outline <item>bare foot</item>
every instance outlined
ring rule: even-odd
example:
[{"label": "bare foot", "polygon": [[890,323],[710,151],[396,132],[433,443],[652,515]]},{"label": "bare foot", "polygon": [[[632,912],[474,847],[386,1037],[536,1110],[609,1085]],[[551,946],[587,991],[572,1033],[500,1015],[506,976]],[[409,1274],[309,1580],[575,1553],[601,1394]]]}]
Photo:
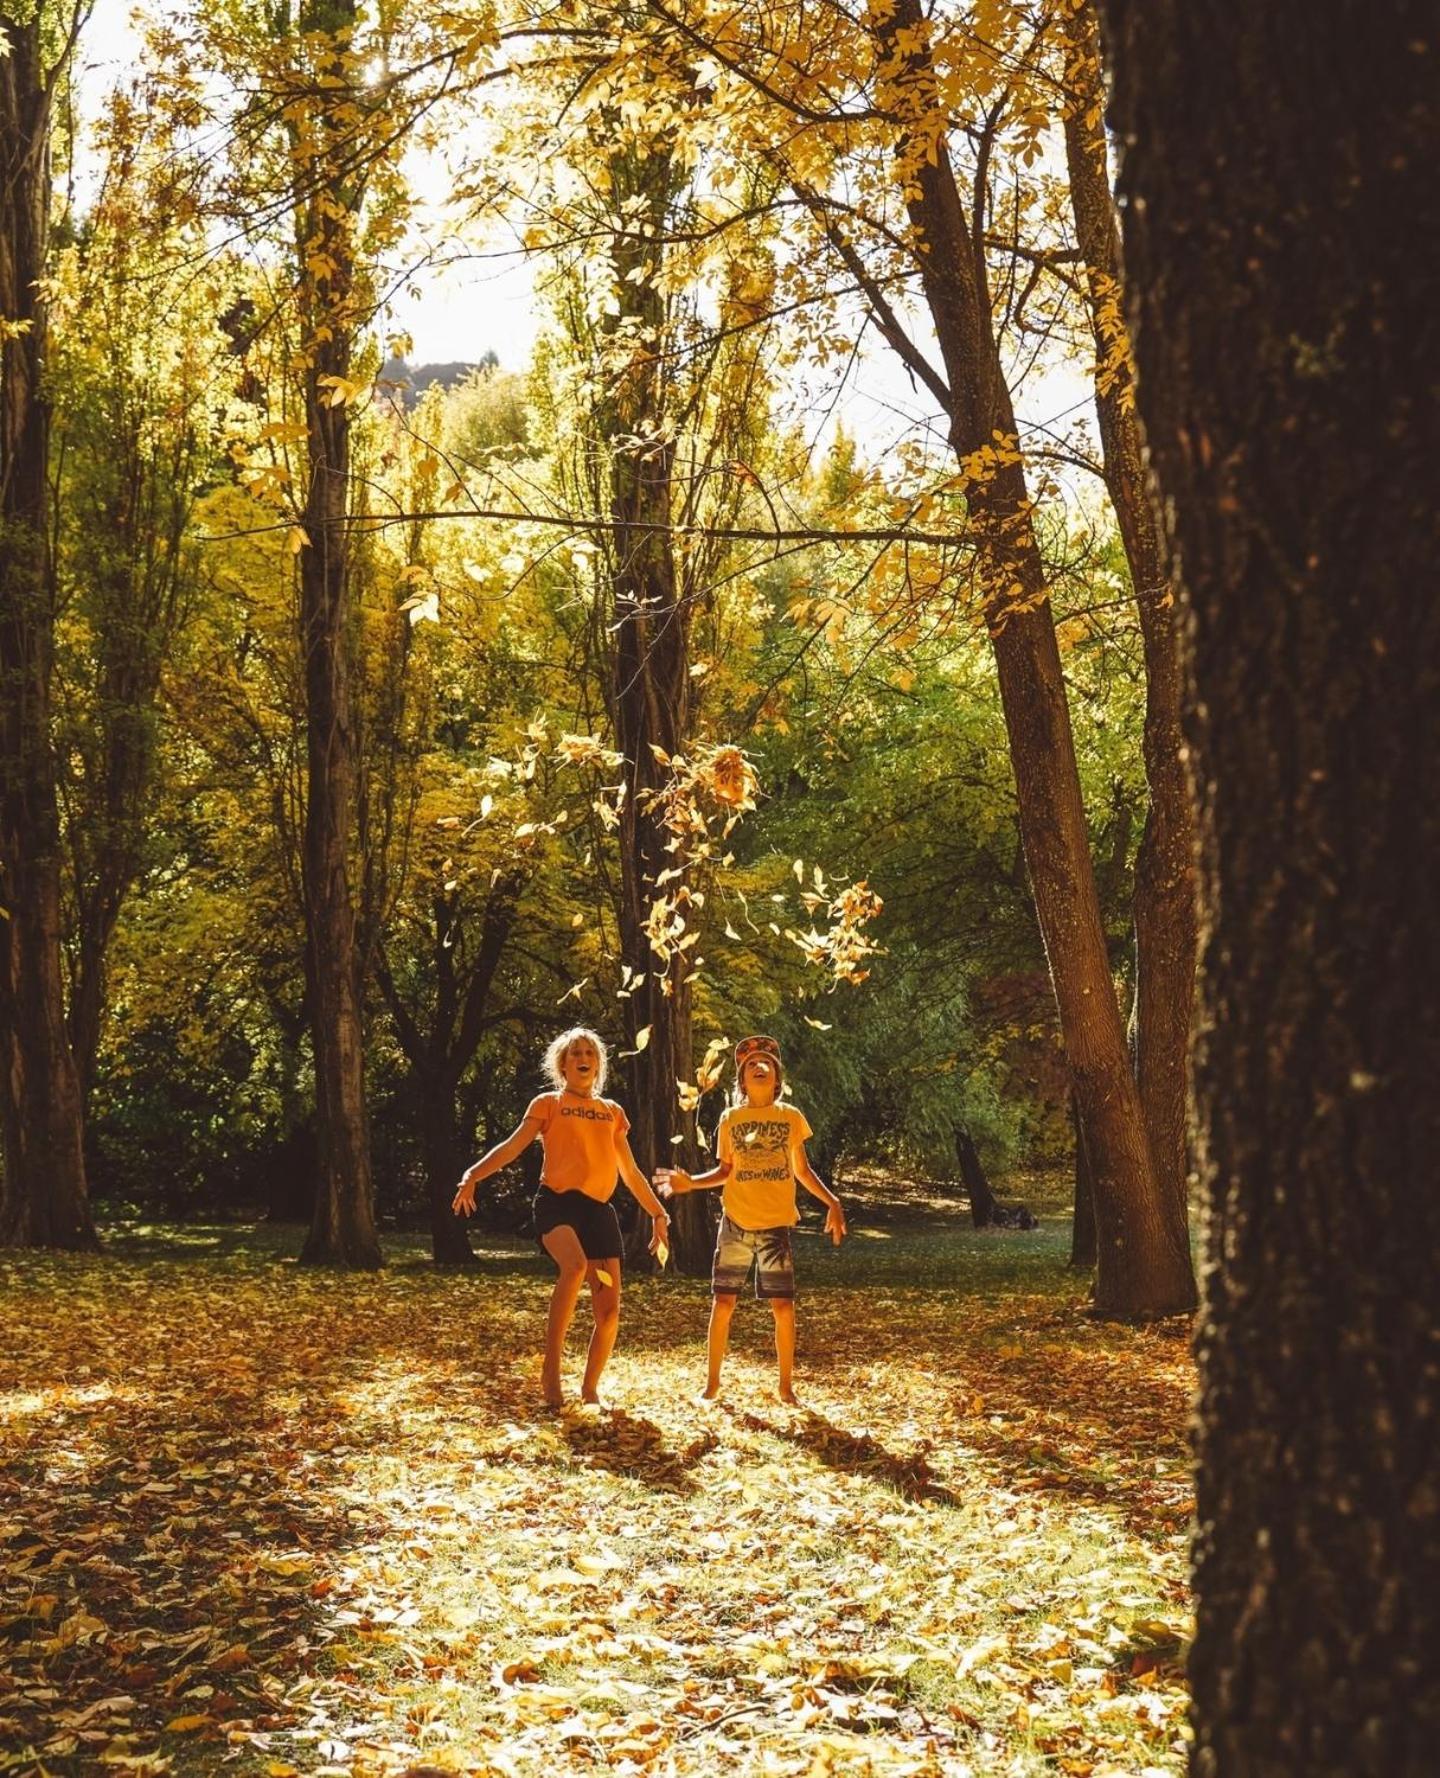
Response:
[{"label": "bare foot", "polygon": [[785,1405],[793,1407],[800,1406],[798,1398],[793,1386],[785,1386],[777,1389],[778,1399]]},{"label": "bare foot", "polygon": [[606,1399],[596,1391],[582,1391],[581,1400],[583,1404],[603,1408],[609,1405]]},{"label": "bare foot", "polygon": [[558,1379],[551,1379],[542,1377],[541,1389],[543,1402],[549,1408],[558,1409],[564,1405],[564,1398],[563,1389]]},{"label": "bare foot", "polygon": [[721,1388],[719,1383],[709,1384],[699,1393],[696,1399],[701,1403],[712,1404],[718,1401],[721,1395]]}]

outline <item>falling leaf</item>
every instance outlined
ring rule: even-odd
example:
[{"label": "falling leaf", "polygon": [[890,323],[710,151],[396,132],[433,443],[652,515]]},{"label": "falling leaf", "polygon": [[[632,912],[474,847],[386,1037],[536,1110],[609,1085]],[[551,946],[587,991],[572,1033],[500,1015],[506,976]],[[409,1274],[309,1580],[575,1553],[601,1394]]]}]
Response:
[{"label": "falling leaf", "polygon": [[818,1030],[825,1031],[831,1030],[833,1027],[831,1023],[823,1022],[808,1015],[804,1015],[806,1024]]},{"label": "falling leaf", "polygon": [[598,1282],[608,1288],[614,1286],[614,1279],[612,1275],[602,1267],[596,1267],[595,1276]]}]

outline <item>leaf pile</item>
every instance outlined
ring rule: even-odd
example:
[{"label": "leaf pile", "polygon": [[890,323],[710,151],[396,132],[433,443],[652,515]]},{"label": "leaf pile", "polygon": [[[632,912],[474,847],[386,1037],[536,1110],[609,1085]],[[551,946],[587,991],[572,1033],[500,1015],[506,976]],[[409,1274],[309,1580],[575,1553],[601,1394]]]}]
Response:
[{"label": "leaf pile", "polygon": [[721,1407],[695,1404],[703,1360],[704,1286],[672,1278],[630,1280],[607,1411],[540,1412],[537,1353],[549,1280],[531,1256],[492,1250],[474,1275],[439,1279],[397,1247],[381,1278],[315,1277],[252,1245],[225,1257],[48,1258],[5,1261],[0,1390],[0,1772],[269,1774],[538,1773],[1130,1774],[1179,1772],[1183,1765],[1187,1351],[1172,1330],[1138,1332],[1087,1323],[1053,1235],[1013,1248],[936,1219],[867,1218],[842,1254],[801,1241],[800,1412],[774,1402],[766,1314],[743,1302]]}]

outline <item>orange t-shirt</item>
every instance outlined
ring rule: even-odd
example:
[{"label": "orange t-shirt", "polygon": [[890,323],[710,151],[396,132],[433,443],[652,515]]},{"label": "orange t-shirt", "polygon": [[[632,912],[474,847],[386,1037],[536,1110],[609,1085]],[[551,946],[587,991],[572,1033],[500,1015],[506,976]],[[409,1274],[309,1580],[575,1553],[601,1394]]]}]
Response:
[{"label": "orange t-shirt", "polygon": [[542,1184],[558,1192],[577,1190],[601,1202],[607,1202],[616,1188],[619,1169],[618,1140],[631,1127],[623,1108],[610,1100],[563,1091],[540,1094],[527,1107],[525,1119],[538,1125],[544,1154]]}]

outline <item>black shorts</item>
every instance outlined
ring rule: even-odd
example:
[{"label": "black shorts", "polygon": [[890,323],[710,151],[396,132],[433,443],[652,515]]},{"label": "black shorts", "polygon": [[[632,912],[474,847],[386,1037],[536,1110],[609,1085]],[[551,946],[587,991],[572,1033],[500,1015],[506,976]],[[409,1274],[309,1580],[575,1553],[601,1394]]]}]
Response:
[{"label": "black shorts", "polygon": [[558,1191],[542,1185],[534,1200],[535,1226],[537,1241],[560,1225],[573,1228],[587,1260],[620,1259],[623,1249],[619,1220],[612,1203],[599,1201],[578,1190]]}]

